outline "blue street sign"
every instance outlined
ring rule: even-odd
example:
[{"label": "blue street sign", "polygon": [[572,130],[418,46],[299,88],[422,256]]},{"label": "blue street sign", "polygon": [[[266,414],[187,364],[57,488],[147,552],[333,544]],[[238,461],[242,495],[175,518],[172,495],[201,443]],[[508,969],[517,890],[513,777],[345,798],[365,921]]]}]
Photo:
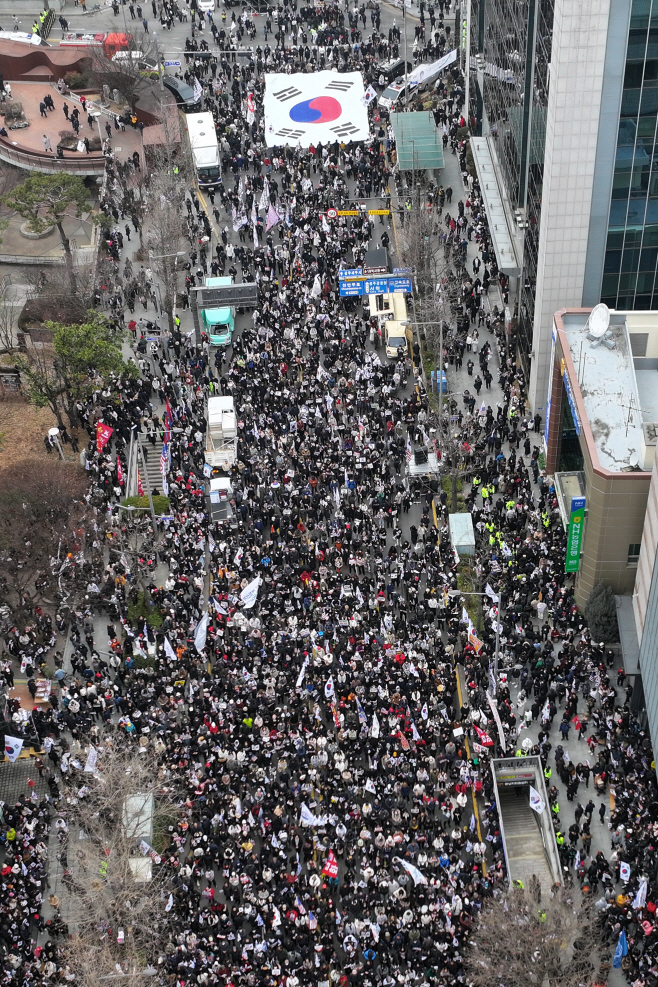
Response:
[{"label": "blue street sign", "polygon": [[363,268],[355,268],[353,269],[339,269],[338,274],[339,280],[344,280],[342,279],[361,277],[363,274]]},{"label": "blue street sign", "polygon": [[388,286],[389,282],[387,278],[373,278],[365,281],[365,294],[382,294],[387,293],[389,289]]},{"label": "blue street sign", "polygon": [[397,278],[388,278],[388,292],[400,292],[411,293],[412,289],[412,282],[411,278],[406,278],[401,277]]},{"label": "blue street sign", "polygon": [[180,67],[181,65],[181,61],[179,60],[167,60],[163,63],[165,67]]},{"label": "blue street sign", "polygon": [[365,294],[404,293],[412,292],[412,281],[408,278],[397,278],[385,277],[369,279],[365,281]]},{"label": "blue street sign", "polygon": [[402,267],[400,268],[393,268],[393,275],[406,275],[412,273],[412,267]]},{"label": "blue street sign", "polygon": [[354,281],[342,280],[339,282],[340,296],[343,297],[347,297],[360,296],[364,294],[364,289],[365,281]]},{"label": "blue street sign", "polygon": [[[376,278],[363,278],[351,271],[345,270],[345,274],[358,279],[352,280],[342,276],[339,280],[340,297],[393,293],[412,293],[412,278],[396,277],[388,275]],[[355,269],[358,273],[361,269]]]}]

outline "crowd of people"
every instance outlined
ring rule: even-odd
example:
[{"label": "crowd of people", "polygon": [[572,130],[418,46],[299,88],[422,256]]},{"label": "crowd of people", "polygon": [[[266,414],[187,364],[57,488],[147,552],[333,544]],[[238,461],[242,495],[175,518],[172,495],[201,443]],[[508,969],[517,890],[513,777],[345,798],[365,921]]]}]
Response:
[{"label": "crowd of people", "polygon": [[[565,883],[577,876],[600,910],[613,947],[622,928],[631,944],[623,968],[636,987],[656,987],[655,836],[658,804],[650,741],[631,714],[622,676],[613,685],[606,653],[591,641],[564,569],[565,540],[554,489],[538,468],[540,420],[527,407],[524,378],[500,339],[479,347],[479,366],[488,386],[496,375],[503,393],[495,408],[468,393],[445,408],[470,441],[463,486],[464,507],[472,516],[486,601],[481,630],[473,628],[477,610],[463,594],[473,568],[450,544],[448,493],[435,477],[411,475],[415,449],[431,445],[433,408],[410,353],[389,362],[365,313],[337,293],[339,266],[355,267],[384,231],[362,216],[327,225],[325,205],[364,193],[386,196],[392,159],[377,144],[265,151],[262,118],[249,123],[241,108],[249,81],[259,90],[265,68],[299,67],[307,52],[278,46],[248,72],[218,58],[217,71],[234,98],[205,97],[220,126],[231,167],[210,203],[224,227],[211,252],[198,244],[212,224],[195,193],[188,195],[188,282],[240,262],[243,278],[258,281],[259,304],[223,353],[177,328],[148,344],[132,319],[140,376],[98,393],[80,411],[88,430],[89,501],[98,515],[84,607],[57,615],[56,628],[68,638],[66,661],[51,620],[41,616],[29,630],[8,629],[6,670],[54,649],[58,686],[50,704],[25,722],[17,705],[11,710],[16,737],[37,733],[49,795],[2,806],[3,861],[0,924],[2,983],[43,984],[75,979],[60,959],[68,928],[48,890],[48,834],[53,824],[66,827],[67,800],[81,789],[86,749],[109,735],[125,745],[154,746],[185,792],[180,815],[158,851],[171,879],[170,939],[153,961],[163,983],[192,984],[341,985],[450,984],[463,978],[463,959],[483,903],[508,885],[489,760],[493,754],[538,752],[559,796],[575,798],[591,772],[615,792],[610,849],[591,845],[589,805],[566,834],[554,812]],[[206,404],[209,394],[231,395],[239,417],[230,517],[213,522],[205,489]],[[163,478],[171,510],[154,528],[121,512],[133,433],[166,443]],[[126,176],[112,172],[105,200],[113,273],[103,296],[119,324],[129,303],[151,292],[149,275],[121,265],[117,223],[139,210]],[[443,355],[447,369],[478,348],[476,323],[485,295],[464,273]],[[332,8],[325,8],[310,60],[337,57],[339,68],[368,67],[368,45],[342,59],[332,33]],[[247,248],[239,242],[241,212],[265,211],[271,201],[283,219]],[[462,194],[486,266],[490,247],[476,182],[471,179]],[[575,718],[590,731],[592,752],[575,765],[561,745]],[[442,126],[456,134],[461,108],[453,103]],[[114,430],[100,452],[95,441],[98,422]],[[156,580],[147,571],[157,562],[166,571]],[[482,332],[492,314],[482,306]]]}]

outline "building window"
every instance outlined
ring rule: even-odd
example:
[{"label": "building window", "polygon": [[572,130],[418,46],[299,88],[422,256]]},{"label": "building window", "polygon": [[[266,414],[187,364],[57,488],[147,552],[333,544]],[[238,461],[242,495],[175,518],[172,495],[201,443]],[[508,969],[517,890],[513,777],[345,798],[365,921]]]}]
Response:
[{"label": "building window", "polygon": [[627,565],[632,566],[636,566],[638,563],[640,552],[641,544],[630,544],[628,550]]}]

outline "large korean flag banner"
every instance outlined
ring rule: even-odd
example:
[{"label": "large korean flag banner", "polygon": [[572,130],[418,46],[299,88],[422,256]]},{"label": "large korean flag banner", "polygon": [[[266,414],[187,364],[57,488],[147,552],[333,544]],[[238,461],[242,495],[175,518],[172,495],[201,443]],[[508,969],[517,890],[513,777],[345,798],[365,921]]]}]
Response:
[{"label": "large korean flag banner", "polygon": [[274,73],[265,75],[266,87],[264,101],[266,143],[269,147],[285,145],[307,147],[312,145],[365,140],[369,137],[369,128],[362,76],[357,72],[339,74],[331,71],[324,71],[311,74],[289,74]]}]

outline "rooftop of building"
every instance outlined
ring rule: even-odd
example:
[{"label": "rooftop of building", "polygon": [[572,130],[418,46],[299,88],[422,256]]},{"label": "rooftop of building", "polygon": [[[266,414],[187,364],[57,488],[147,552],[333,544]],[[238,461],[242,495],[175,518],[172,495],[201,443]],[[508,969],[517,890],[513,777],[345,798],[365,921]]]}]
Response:
[{"label": "rooftop of building", "polygon": [[569,380],[572,385],[577,383],[590,427],[601,466],[613,472],[652,468],[647,456],[645,425],[658,423],[658,312],[617,312],[609,309],[609,324],[605,333],[597,338],[589,322],[590,310],[567,310],[561,315],[562,326],[568,344],[576,380]]}]

